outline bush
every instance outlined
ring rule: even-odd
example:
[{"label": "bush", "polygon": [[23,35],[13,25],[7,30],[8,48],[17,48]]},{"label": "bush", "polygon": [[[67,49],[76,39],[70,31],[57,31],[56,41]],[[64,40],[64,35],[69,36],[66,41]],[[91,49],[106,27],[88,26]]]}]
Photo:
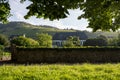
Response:
[{"label": "bush", "polygon": [[70,36],[66,39],[67,40],[63,42],[63,47],[66,48],[72,48],[79,47],[80,46],[80,42],[79,37],[75,36]]},{"label": "bush", "polygon": [[107,44],[106,40],[102,39],[100,39],[94,38],[96,39],[89,39],[85,41],[84,46],[107,46]]},{"label": "bush", "polygon": [[36,41],[30,38],[26,38],[26,37],[21,36],[19,37],[18,37],[12,40],[11,43],[16,45],[17,46],[32,47],[38,47],[39,45],[40,44]]},{"label": "bush", "polygon": [[39,43],[40,47],[45,48],[46,47],[47,48],[51,48],[52,46],[52,36],[47,34],[48,33],[44,34],[46,33],[40,33],[42,34],[37,34],[37,40]]},{"label": "bush", "polygon": [[0,34],[0,45],[7,46],[9,45],[9,41],[7,37],[4,35]]},{"label": "bush", "polygon": [[112,38],[114,39],[109,39],[108,42],[108,46],[118,46],[118,39],[116,38]]},{"label": "bush", "polygon": [[75,47],[75,46],[72,41],[65,41],[62,43],[64,48],[71,48]]}]

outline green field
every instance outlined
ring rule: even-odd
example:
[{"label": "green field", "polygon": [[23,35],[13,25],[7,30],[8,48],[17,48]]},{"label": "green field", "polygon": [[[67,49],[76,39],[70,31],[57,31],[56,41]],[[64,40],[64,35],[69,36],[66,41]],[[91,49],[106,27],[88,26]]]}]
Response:
[{"label": "green field", "polygon": [[120,80],[120,64],[74,64],[70,65],[62,64],[44,64],[40,65],[31,65],[27,66],[21,65],[14,66],[16,65],[4,65],[0,66],[0,80]]}]

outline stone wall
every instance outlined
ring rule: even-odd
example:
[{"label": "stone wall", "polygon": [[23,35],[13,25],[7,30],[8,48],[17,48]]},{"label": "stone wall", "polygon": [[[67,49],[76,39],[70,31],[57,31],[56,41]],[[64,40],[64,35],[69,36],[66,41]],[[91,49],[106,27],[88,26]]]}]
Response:
[{"label": "stone wall", "polygon": [[13,48],[12,51],[12,60],[13,62],[22,63],[81,63],[86,62],[97,63],[114,62],[120,62],[120,49],[118,48],[75,48],[77,49],[73,48],[67,48],[69,49],[61,48]]}]

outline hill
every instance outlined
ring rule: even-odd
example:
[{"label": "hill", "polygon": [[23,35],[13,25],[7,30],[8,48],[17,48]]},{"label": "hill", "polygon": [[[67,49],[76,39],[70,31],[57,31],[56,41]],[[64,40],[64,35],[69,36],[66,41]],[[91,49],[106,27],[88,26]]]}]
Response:
[{"label": "hill", "polygon": [[11,22],[7,24],[0,24],[0,33],[3,34],[7,35],[9,37],[11,35],[23,35],[24,34],[28,37],[34,37],[37,35],[35,34],[42,33],[47,33],[51,35],[53,35],[57,32],[73,32],[76,30],[66,30],[60,29],[50,26],[45,25],[41,25],[37,26],[39,25],[34,25],[24,22]]},{"label": "hill", "polygon": [[47,33],[51,35],[53,35],[58,32],[84,32],[88,37],[89,38],[94,38],[100,35],[104,35],[108,37],[111,37],[116,38],[118,35],[118,33],[114,32],[103,32],[99,31],[94,33],[86,31],[75,30],[73,29],[68,30],[55,28],[56,27],[45,25],[34,25],[24,22],[11,22],[7,24],[0,24],[0,34],[3,34],[8,36],[9,37],[11,35],[23,35],[24,34],[28,37],[30,37],[35,38],[36,36],[36,34],[43,33]]},{"label": "hill", "polygon": [[119,33],[120,32],[106,32],[102,31],[92,32],[84,31],[88,37],[89,38],[94,38],[98,36],[103,35],[107,37],[108,38],[117,38]]}]

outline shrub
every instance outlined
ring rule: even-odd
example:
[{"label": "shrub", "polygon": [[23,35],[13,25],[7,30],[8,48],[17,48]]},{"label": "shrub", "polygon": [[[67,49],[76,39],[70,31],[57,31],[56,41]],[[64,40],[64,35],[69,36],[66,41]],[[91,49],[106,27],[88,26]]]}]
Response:
[{"label": "shrub", "polygon": [[74,48],[80,46],[80,42],[79,37],[75,36],[70,36],[66,39],[67,40],[63,42],[63,47],[66,48]]},{"label": "shrub", "polygon": [[18,37],[12,40],[11,43],[16,45],[17,46],[32,47],[38,47],[39,45],[39,43],[33,39],[32,38],[28,38],[21,36],[19,37]]},{"label": "shrub", "polygon": [[84,46],[107,46],[107,42],[103,39],[99,39],[95,38],[96,39],[89,39],[85,41]]},{"label": "shrub", "polygon": [[118,46],[118,39],[116,38],[112,38],[114,39],[109,39],[108,42],[108,46]]},{"label": "shrub", "polygon": [[40,47],[42,47],[51,48],[52,46],[52,36],[47,34],[48,33],[44,34],[46,33],[40,33],[42,34],[38,34],[37,37],[39,39],[37,39],[39,43]]},{"label": "shrub", "polygon": [[118,34],[118,38],[114,38],[109,40],[109,46],[120,46],[120,34]]},{"label": "shrub", "polygon": [[0,45],[7,46],[9,45],[9,41],[7,37],[4,35],[0,34]]},{"label": "shrub", "polygon": [[65,41],[62,43],[64,48],[71,48],[75,47],[72,41]]}]

